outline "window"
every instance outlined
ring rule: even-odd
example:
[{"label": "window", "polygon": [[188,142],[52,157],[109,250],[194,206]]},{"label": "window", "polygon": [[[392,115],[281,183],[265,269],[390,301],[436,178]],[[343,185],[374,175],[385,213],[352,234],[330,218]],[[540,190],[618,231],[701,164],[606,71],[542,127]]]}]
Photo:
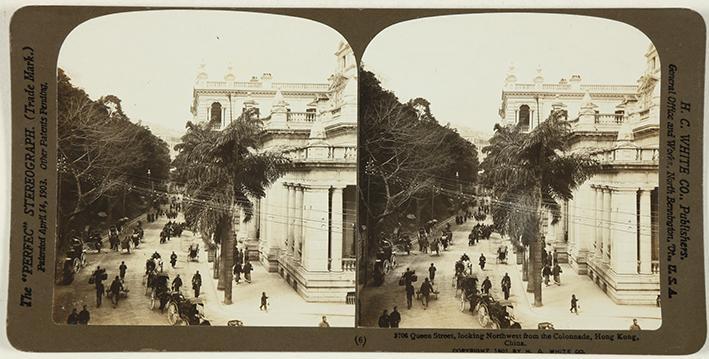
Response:
[{"label": "window", "polygon": [[210,118],[209,120],[210,124],[215,125],[221,125],[222,121],[222,107],[220,103],[217,102],[213,102],[210,108]]},{"label": "window", "polygon": [[522,127],[526,127],[528,128],[530,124],[530,109],[528,105],[523,105],[519,108],[519,112],[518,126]]}]

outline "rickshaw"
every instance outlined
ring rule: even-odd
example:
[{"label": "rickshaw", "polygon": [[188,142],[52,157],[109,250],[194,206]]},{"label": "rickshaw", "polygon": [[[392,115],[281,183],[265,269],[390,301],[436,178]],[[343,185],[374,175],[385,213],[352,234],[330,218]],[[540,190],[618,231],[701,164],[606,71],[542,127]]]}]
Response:
[{"label": "rickshaw", "polygon": [[169,302],[171,294],[172,294],[169,288],[169,275],[165,273],[161,272],[152,276],[152,280],[147,283],[151,291],[150,309],[153,310],[157,308],[164,310],[167,303]]},{"label": "rickshaw", "polygon": [[508,250],[507,246],[503,245],[498,248],[497,251],[496,263],[498,264],[502,263],[503,264],[507,264],[507,256]]},{"label": "rickshaw", "polygon": [[128,236],[124,236],[122,240],[120,242],[121,248],[121,252],[123,249],[127,250],[127,253],[130,254],[131,242],[131,238]]},{"label": "rickshaw", "polygon": [[521,329],[521,324],[515,320],[512,311],[513,306],[511,302],[507,300],[500,301],[496,301],[491,295],[483,294],[478,304],[478,318],[479,322],[484,328],[499,329]]},{"label": "rickshaw", "polygon": [[192,244],[191,244],[188,250],[188,254],[189,260],[197,262],[199,261],[199,245],[198,243],[194,243]]},{"label": "rickshaw", "polygon": [[382,269],[385,275],[396,266],[396,255],[393,250],[393,246],[391,241],[387,240],[382,240],[376,256],[375,265],[376,267],[376,263],[381,263]]},{"label": "rickshaw", "polygon": [[167,310],[167,317],[169,325],[211,325],[210,321],[205,318],[204,311],[204,304],[200,298],[186,298],[183,294],[176,292],[171,292],[169,296],[168,302],[166,306]]},{"label": "rickshaw", "polygon": [[475,309],[479,299],[477,286],[478,278],[473,275],[466,275],[460,272],[456,277],[456,294],[460,291],[460,310],[465,311],[467,307],[471,312]]},{"label": "rickshaw", "polygon": [[69,284],[73,281],[75,274],[79,272],[86,264],[86,249],[84,249],[84,244],[78,237],[72,237],[70,248],[65,253],[65,258],[63,264],[63,278],[62,282],[65,284]]}]

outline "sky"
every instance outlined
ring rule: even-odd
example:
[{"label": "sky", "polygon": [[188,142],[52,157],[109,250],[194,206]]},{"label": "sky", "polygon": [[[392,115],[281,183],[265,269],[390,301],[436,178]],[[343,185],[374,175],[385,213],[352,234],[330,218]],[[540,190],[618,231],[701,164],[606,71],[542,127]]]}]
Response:
[{"label": "sky", "polygon": [[645,54],[651,42],[643,33],[629,25],[609,20],[582,16],[546,14],[469,14],[419,19],[397,24],[379,33],[368,46],[362,60],[364,67],[377,75],[384,87],[392,91],[403,101],[422,96],[431,102],[431,111],[439,122],[491,134],[494,124],[499,122],[498,110],[500,106],[502,89],[510,64],[515,65],[517,82],[531,84],[540,66],[546,82],[558,83],[561,78],[568,78],[573,74],[580,74],[584,83],[635,84],[645,69]]},{"label": "sky", "polygon": [[61,48],[58,65],[66,71],[75,86],[82,87],[93,100],[110,93],[121,98],[123,111],[134,121],[141,121],[183,133],[186,121],[191,119],[192,88],[200,64],[205,63],[210,80],[222,81],[229,63],[233,66],[237,81],[248,81],[252,76],[270,72],[275,82],[325,82],[336,66],[335,52],[342,36],[327,26],[305,19],[275,15],[225,11],[163,10],[116,14],[93,19],[80,25],[71,32]]}]

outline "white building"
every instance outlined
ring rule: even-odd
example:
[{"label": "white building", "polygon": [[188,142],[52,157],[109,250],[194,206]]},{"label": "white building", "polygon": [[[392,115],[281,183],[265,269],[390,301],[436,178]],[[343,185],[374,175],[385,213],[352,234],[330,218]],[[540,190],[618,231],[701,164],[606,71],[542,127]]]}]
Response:
[{"label": "white building", "polygon": [[601,170],[574,192],[574,198],[563,206],[562,220],[555,225],[547,226],[547,242],[557,250],[562,260],[567,260],[578,273],[588,274],[615,302],[629,304],[654,304],[660,291],[659,276],[659,244],[658,225],[660,68],[657,50],[651,45],[645,55],[648,65],[635,85],[584,84],[580,76],[574,75],[568,80],[563,79],[557,83],[545,83],[540,70],[532,83],[518,83],[512,68],[506,79],[500,111],[503,123],[531,129],[537,126],[537,117],[543,121],[553,109],[566,108],[573,129],[571,151],[590,154],[600,162]]},{"label": "white building", "polygon": [[244,81],[237,81],[234,69],[228,68],[223,80],[211,81],[203,67],[198,74],[194,89],[192,111],[195,121],[212,121],[223,126],[238,118],[245,108],[256,108],[265,125],[262,135],[263,150],[280,150],[293,160],[293,169],[274,183],[267,191],[267,195],[256,203],[256,214],[250,222],[239,226],[238,240],[246,249],[252,259],[257,259],[270,271],[277,272],[308,301],[345,302],[347,295],[355,292],[355,247],[357,136],[357,67],[350,45],[342,42],[335,53],[336,69],[327,81],[308,83],[275,82],[269,73]]}]

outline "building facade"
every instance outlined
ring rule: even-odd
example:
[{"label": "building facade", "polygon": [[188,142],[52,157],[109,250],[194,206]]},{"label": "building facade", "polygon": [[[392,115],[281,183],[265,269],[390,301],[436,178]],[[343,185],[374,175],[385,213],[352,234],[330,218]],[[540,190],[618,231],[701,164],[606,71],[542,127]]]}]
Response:
[{"label": "building facade", "polygon": [[567,260],[578,273],[589,275],[597,285],[617,303],[630,304],[654,304],[660,292],[659,269],[659,226],[658,211],[659,155],[660,65],[656,49],[651,45],[645,54],[647,66],[635,85],[584,84],[580,76],[574,75],[568,80],[563,79],[557,83],[545,83],[540,70],[532,83],[518,83],[512,68],[506,79],[499,113],[504,124],[517,125],[527,130],[533,129],[555,109],[566,109],[572,128],[570,152],[589,154],[599,162],[600,170],[574,192],[573,199],[563,204],[561,220],[555,224],[547,223],[546,241],[549,246],[557,250],[560,260]]},{"label": "building facade", "polygon": [[250,222],[238,224],[237,241],[253,260],[259,260],[270,272],[278,272],[306,301],[321,302],[345,302],[355,289],[355,245],[357,138],[357,67],[351,48],[343,41],[335,51],[336,69],[326,81],[309,83],[274,82],[270,73],[266,73],[259,77],[254,76],[248,81],[237,81],[233,69],[228,68],[223,81],[210,81],[203,67],[198,73],[194,88],[192,111],[195,121],[210,121],[222,127],[235,120],[245,109],[254,109],[264,121],[264,128],[261,137],[263,151],[278,151],[290,158],[293,164],[292,169],[269,187],[264,198],[256,200],[255,213]]}]

